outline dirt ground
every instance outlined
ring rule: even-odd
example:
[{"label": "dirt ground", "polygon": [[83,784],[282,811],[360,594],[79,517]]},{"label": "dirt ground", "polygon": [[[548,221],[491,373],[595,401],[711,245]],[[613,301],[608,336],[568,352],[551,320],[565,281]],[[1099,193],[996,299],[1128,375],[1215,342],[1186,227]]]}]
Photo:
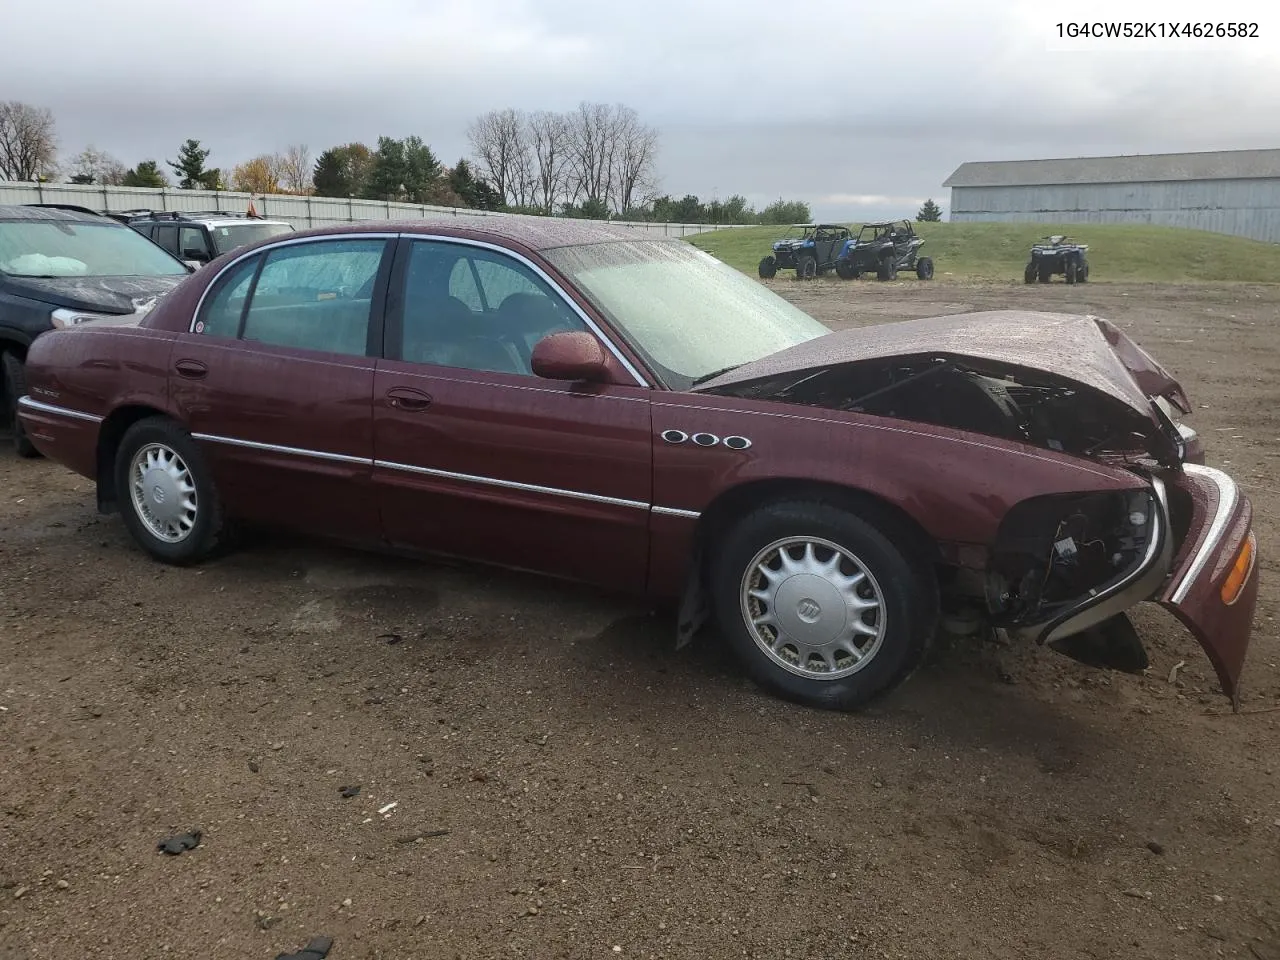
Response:
[{"label": "dirt ground", "polygon": [[[1232,715],[1202,651],[1172,617],[1153,607],[1137,614],[1153,665],[1144,678],[1091,670],[1046,650],[979,642],[947,644],[907,685],[864,715],[807,711],[759,693],[713,641],[673,654],[669,621],[588,590],[505,573],[402,561],[274,538],[195,570],[164,569],[130,545],[117,517],[98,518],[89,485],[48,462],[0,458],[0,958],[272,958],[322,934],[336,938],[331,960],[362,958],[1110,958],[1280,957],[1280,657],[1275,549],[1280,491],[1272,476],[1280,456],[1280,287],[1050,286],[961,284],[941,275],[933,282],[775,281],[774,287],[835,327],[971,309],[1023,306],[1101,314],[1117,321],[1183,379],[1214,463],[1232,472],[1254,499],[1263,584],[1241,715]],[[156,851],[161,837],[194,827],[204,831],[200,848],[173,858]]]}]

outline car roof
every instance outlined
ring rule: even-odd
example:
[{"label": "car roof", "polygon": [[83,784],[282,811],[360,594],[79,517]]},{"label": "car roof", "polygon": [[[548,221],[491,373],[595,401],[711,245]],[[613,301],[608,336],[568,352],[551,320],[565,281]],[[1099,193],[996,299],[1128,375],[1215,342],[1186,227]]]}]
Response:
[{"label": "car roof", "polygon": [[[518,243],[531,250],[541,251],[564,247],[632,240],[648,240],[656,242],[675,242],[676,238],[653,237],[630,228],[611,225],[606,222],[564,218],[518,215],[461,215],[412,220],[372,220],[314,228],[288,235],[288,240],[317,236],[356,235],[364,233],[399,233],[424,235],[439,234]],[[272,240],[277,243],[287,238],[277,237]]]},{"label": "car roof", "polygon": [[67,207],[28,205],[0,205],[0,221],[37,221],[115,223],[115,221],[86,209]]},{"label": "car roof", "polygon": [[209,225],[231,225],[249,223],[289,224],[285,220],[261,217],[252,217],[227,211],[175,211],[132,210],[113,212],[111,216],[122,217],[131,222],[199,223]]}]

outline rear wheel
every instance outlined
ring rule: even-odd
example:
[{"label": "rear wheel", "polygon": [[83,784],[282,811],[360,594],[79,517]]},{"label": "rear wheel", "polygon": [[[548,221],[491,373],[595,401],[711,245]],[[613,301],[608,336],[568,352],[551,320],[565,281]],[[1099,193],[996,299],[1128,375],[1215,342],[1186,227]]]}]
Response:
[{"label": "rear wheel", "polygon": [[28,393],[23,363],[14,352],[5,352],[0,360],[3,371],[4,387],[4,404],[3,419],[10,424],[14,449],[18,456],[26,458],[34,458],[39,456],[39,452],[29,438],[18,416],[18,399]]},{"label": "rear wheel", "polygon": [[1051,268],[1045,265],[1041,265],[1039,269],[1038,279],[1041,284],[1050,282],[1052,274]]},{"label": "rear wheel", "polygon": [[814,257],[806,254],[798,256],[796,268],[796,275],[798,279],[812,279],[816,274],[816,261]]},{"label": "rear wheel", "polygon": [[883,281],[891,281],[896,280],[897,274],[897,263],[895,258],[891,256],[886,256],[880,260],[877,270],[877,279]]},{"label": "rear wheel", "polygon": [[742,519],[720,543],[712,576],[713,603],[720,626],[742,663],[760,685],[785,698],[821,708],[849,710],[861,706],[904,680],[921,661],[937,619],[937,590],[930,569],[901,552],[891,531],[841,508],[821,501],[790,501],[765,505]]},{"label": "rear wheel", "polygon": [[1075,284],[1077,276],[1077,266],[1074,259],[1068,259],[1064,265],[1064,279],[1067,284]]},{"label": "rear wheel", "polygon": [[1077,282],[1082,283],[1086,282],[1089,274],[1089,266],[1087,261],[1081,261],[1077,273]]},{"label": "rear wheel", "polygon": [[921,257],[916,264],[916,272],[918,279],[925,280],[933,279],[934,274],[934,266],[931,257]]},{"label": "rear wheel", "polygon": [[221,503],[200,449],[187,431],[166,417],[151,417],[135,423],[124,433],[115,457],[115,484],[125,526],[138,544],[155,559],[177,565],[194,563],[212,554],[222,538],[224,522]]},{"label": "rear wheel", "polygon": [[760,262],[758,266],[758,274],[761,279],[770,279],[777,275],[777,264],[776,259],[772,256],[766,256]]}]

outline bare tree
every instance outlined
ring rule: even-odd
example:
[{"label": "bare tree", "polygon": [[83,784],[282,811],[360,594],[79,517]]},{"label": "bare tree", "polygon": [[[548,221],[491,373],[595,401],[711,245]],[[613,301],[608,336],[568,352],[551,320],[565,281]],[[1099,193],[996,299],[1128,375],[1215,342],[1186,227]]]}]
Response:
[{"label": "bare tree", "polygon": [[615,145],[613,133],[614,119],[612,109],[606,104],[582,102],[568,118],[571,168],[572,174],[569,192],[572,202],[608,204],[610,197],[610,181]]},{"label": "bare tree", "polygon": [[641,123],[635,110],[619,104],[615,109],[612,128],[614,142],[612,179],[613,185],[612,192],[616,202],[616,212],[622,213],[648,202],[656,186],[655,165],[657,152],[658,134],[656,130]]},{"label": "bare tree", "polygon": [[91,144],[71,160],[71,182],[90,183],[112,186],[122,185],[127,172],[125,165],[107,152],[99,150]]},{"label": "bare tree", "polygon": [[528,140],[533,160],[533,182],[532,201],[548,215],[553,213],[558,202],[563,198],[567,188],[569,176],[569,122],[564,115],[547,111],[540,111],[530,116],[528,124]]},{"label": "bare tree", "polygon": [[55,124],[51,111],[17,101],[0,102],[0,178],[21,181],[30,181],[54,174],[56,158]]},{"label": "bare tree", "polygon": [[291,145],[283,153],[278,155],[277,162],[281,184],[287,192],[298,194],[310,193],[312,186],[312,164],[309,148],[305,145]]},{"label": "bare tree", "polygon": [[470,126],[468,135],[481,175],[507,200],[518,202],[528,197],[530,173],[529,147],[525,135],[525,117],[519,112],[509,108],[484,114]]}]

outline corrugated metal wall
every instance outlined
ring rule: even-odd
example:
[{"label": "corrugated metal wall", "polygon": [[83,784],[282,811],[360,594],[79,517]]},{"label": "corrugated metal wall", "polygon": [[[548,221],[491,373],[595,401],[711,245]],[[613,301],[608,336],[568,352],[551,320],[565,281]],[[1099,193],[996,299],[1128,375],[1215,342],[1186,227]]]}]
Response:
[{"label": "corrugated metal wall", "polygon": [[[140,208],[174,211],[221,211],[244,213],[251,199],[259,216],[289,221],[299,229],[366,220],[408,220],[457,215],[509,216],[509,214],[424,205],[281,195],[252,195],[243,193],[62,184],[37,184],[0,181],[0,204],[59,203],[78,205],[98,211],[117,212]],[[701,224],[650,223],[610,221],[614,225],[632,228],[647,236],[680,237],[727,227]]]},{"label": "corrugated metal wall", "polygon": [[952,187],[950,220],[955,221],[1006,221],[1076,223],[1141,223],[1198,229],[1280,243],[1280,179],[1256,180],[1212,180],[1139,183],[978,187]]}]

